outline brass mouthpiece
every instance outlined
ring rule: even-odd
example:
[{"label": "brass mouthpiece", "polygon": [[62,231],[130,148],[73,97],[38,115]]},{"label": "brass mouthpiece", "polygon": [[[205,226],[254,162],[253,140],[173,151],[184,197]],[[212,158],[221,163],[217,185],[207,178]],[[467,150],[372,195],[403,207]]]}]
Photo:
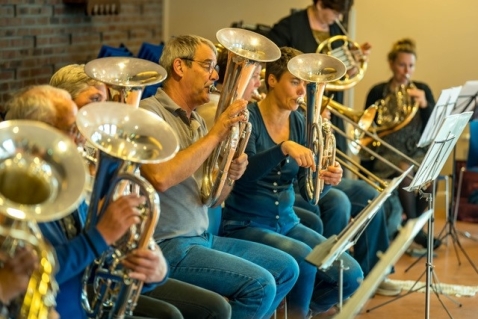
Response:
[{"label": "brass mouthpiece", "polygon": [[209,88],[209,93],[216,93],[220,94],[221,92],[221,91],[217,89],[214,85],[210,85]]}]

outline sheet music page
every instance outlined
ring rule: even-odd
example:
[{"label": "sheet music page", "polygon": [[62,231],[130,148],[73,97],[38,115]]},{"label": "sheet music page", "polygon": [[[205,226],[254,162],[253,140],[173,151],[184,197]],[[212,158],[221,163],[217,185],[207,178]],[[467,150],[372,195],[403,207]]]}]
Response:
[{"label": "sheet music page", "polygon": [[474,80],[475,81],[467,81],[463,86],[456,103],[454,108],[451,114],[457,114],[469,111],[473,111],[478,104],[478,81]]},{"label": "sheet music page", "polygon": [[420,165],[420,167],[409,187],[403,188],[409,191],[418,189],[437,178],[451,152],[457,141],[474,112],[465,112],[465,113],[450,115],[446,117],[431,145],[427,152],[423,161]]},{"label": "sheet music page", "polygon": [[460,91],[462,90],[462,86],[458,86],[443,90],[436,104],[428,121],[424,131],[416,147],[424,147],[428,145],[432,142],[443,122],[446,117],[451,114],[459,95]]}]

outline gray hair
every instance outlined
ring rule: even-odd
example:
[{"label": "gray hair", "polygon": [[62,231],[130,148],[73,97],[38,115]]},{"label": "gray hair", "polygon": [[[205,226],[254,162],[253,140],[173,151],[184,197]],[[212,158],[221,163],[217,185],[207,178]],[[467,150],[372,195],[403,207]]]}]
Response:
[{"label": "gray hair", "polygon": [[40,121],[55,126],[57,121],[57,109],[55,105],[59,99],[66,99],[71,100],[70,94],[65,90],[48,85],[36,85],[26,87],[16,92],[6,104],[6,112],[5,120],[26,119]]},{"label": "gray hair", "polygon": [[63,89],[69,92],[74,100],[77,96],[85,90],[92,86],[102,85],[102,82],[96,80],[90,77],[85,73],[84,68],[84,64],[72,64],[63,67],[59,69],[56,73],[54,73],[50,80],[50,85],[59,88]]},{"label": "gray hair", "polygon": [[[164,47],[163,52],[160,59],[159,64],[166,69],[168,76],[165,82],[169,79],[173,73],[173,63],[176,58],[184,58],[193,59],[195,55],[197,47],[201,44],[205,44],[210,47],[217,56],[217,51],[215,45],[209,40],[205,38],[199,36],[193,35],[182,35],[173,38],[168,41]],[[192,61],[185,60],[186,65],[191,66]]]}]

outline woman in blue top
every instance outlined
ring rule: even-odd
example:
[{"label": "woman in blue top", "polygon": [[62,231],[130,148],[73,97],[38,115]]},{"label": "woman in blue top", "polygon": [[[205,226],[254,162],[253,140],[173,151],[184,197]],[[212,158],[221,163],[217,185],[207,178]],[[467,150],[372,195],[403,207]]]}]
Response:
[{"label": "woman in blue top", "polygon": [[[288,309],[293,318],[304,318],[312,312],[325,312],[338,302],[338,290],[339,268],[335,266],[324,272],[304,260],[314,247],[325,240],[323,236],[300,224],[293,207],[295,199],[293,183],[296,178],[303,196],[305,191],[305,172],[307,167],[315,170],[312,151],[306,147],[306,129],[304,116],[296,111],[298,107],[297,99],[306,93],[305,82],[292,75],[287,69],[288,61],[302,52],[288,47],[281,49],[282,55],[280,59],[266,64],[266,83],[268,94],[264,100],[248,105],[253,129],[246,150],[250,162],[243,176],[236,183],[225,203],[223,230],[227,236],[249,240],[269,245],[287,252],[295,258],[300,268],[300,274],[296,284],[288,296]],[[343,288],[343,297],[347,298],[356,290],[363,276],[360,266],[348,254],[341,257],[345,265]],[[332,166],[326,171],[321,171],[320,175],[326,185],[324,191],[340,182],[343,170],[338,166]]]}]

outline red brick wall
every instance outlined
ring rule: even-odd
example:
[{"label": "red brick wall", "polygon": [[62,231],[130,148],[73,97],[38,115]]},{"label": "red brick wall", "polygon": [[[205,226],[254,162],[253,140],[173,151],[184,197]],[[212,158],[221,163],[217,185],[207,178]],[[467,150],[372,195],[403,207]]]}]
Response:
[{"label": "red brick wall", "polygon": [[62,0],[4,0],[0,6],[0,106],[6,101],[9,92],[30,84],[45,84],[56,70],[65,65],[73,63],[85,63],[97,57],[102,44],[118,47],[122,42],[135,56],[143,42],[158,44],[162,41],[162,27],[163,5],[162,0],[121,0],[121,12],[117,15],[89,16],[85,15],[85,6],[79,5],[63,4]]}]

